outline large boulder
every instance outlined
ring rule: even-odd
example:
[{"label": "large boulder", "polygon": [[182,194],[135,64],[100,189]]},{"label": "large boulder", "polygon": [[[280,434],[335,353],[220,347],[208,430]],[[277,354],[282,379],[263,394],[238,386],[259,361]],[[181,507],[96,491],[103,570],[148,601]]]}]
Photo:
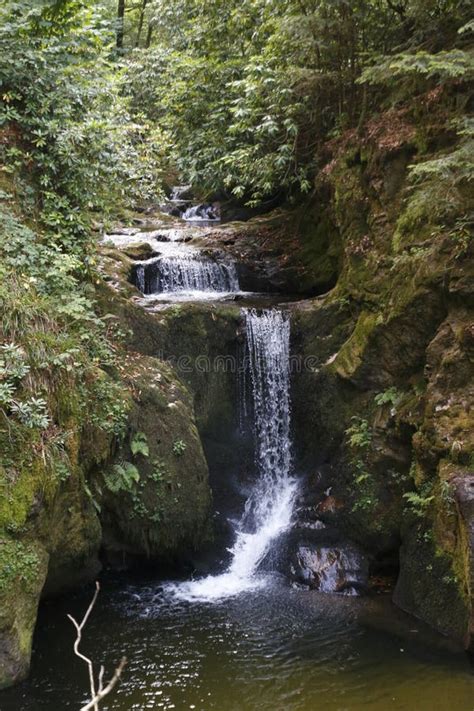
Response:
[{"label": "large boulder", "polygon": [[123,363],[123,376],[132,394],[133,402],[129,415],[126,435],[116,450],[113,461],[95,475],[95,485],[102,498],[101,518],[104,531],[103,542],[108,560],[114,564],[131,562],[134,558],[146,556],[174,562],[183,562],[204,544],[211,535],[209,524],[211,497],[208,479],[208,469],[195,421],[192,398],[186,386],[181,383],[170,365],[163,361],[128,351]]},{"label": "large boulder", "polygon": [[299,582],[307,585],[312,589],[327,593],[340,593],[348,595],[358,594],[367,588],[369,567],[367,557],[355,546],[349,543],[333,544],[319,544],[303,541],[298,545],[293,558],[292,567],[292,576]]}]

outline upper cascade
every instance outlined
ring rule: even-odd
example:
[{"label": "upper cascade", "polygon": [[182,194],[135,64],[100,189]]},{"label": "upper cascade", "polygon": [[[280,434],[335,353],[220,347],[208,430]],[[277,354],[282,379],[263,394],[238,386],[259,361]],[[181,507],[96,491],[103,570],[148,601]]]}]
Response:
[{"label": "upper cascade", "polygon": [[231,262],[217,262],[197,256],[181,256],[159,257],[138,265],[136,269],[136,284],[143,294],[168,293],[196,293],[205,292],[229,293],[238,292],[240,288],[236,266]]},{"label": "upper cascade", "polygon": [[218,205],[205,203],[203,204],[195,205],[187,208],[182,214],[182,219],[189,221],[220,221],[220,213]]}]

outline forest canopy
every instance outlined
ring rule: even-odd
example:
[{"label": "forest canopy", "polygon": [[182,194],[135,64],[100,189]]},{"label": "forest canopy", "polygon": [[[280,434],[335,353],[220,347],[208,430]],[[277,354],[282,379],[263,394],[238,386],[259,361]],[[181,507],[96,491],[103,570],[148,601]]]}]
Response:
[{"label": "forest canopy", "polygon": [[[29,165],[37,184],[43,219],[51,227],[73,221],[75,230],[88,210],[107,212],[115,202],[154,199],[175,179],[191,183],[205,193],[220,192],[254,205],[277,195],[293,196],[310,191],[317,170],[321,145],[351,128],[360,129],[369,113],[409,101],[421,111],[425,95],[432,89],[441,87],[447,100],[473,77],[471,2],[458,0],[220,0],[210,3],[197,0],[105,0],[95,3],[67,0],[24,2],[5,1],[0,10],[0,75],[3,103],[0,119],[3,132],[13,132],[20,140],[7,146],[5,159],[13,171],[20,163]],[[457,105],[460,117],[467,107]]]}]

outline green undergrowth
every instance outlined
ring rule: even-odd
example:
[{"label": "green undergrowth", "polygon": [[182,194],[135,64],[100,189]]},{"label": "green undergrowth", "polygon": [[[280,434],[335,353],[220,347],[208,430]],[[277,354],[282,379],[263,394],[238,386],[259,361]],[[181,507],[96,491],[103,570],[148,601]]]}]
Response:
[{"label": "green undergrowth", "polygon": [[86,279],[78,259],[54,246],[38,231],[31,230],[15,212],[4,193],[0,208],[0,484],[3,495],[0,499],[0,528],[18,534],[26,524],[28,512],[36,495],[51,499],[62,483],[73,474],[77,465],[80,435],[83,428],[96,428],[111,436],[120,436],[125,426],[129,404],[126,392],[113,377],[117,352],[110,339],[108,324],[96,314],[92,297],[92,274]]}]

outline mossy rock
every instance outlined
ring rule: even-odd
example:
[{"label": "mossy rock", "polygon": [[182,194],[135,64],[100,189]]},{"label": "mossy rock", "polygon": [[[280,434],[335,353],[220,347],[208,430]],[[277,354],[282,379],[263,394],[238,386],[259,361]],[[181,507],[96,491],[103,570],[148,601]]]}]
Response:
[{"label": "mossy rock", "polygon": [[208,471],[195,421],[191,396],[170,366],[155,359],[134,353],[128,353],[125,362],[126,380],[133,393],[134,404],[130,416],[126,438],[117,451],[114,462],[96,478],[96,484],[102,493],[104,544],[109,559],[112,563],[144,556],[168,561],[181,560],[197,551],[210,537],[210,512],[211,496],[208,480]]},{"label": "mossy rock", "polygon": [[123,251],[130,259],[135,260],[144,260],[149,259],[156,255],[156,253],[148,242],[143,242],[141,243],[128,245]]},{"label": "mossy rock", "polygon": [[0,541],[0,689],[21,681],[27,676],[30,662],[33,632],[35,626],[38,605],[47,570],[48,556],[45,550],[36,542],[24,542],[1,536]]},{"label": "mossy rock", "polygon": [[413,523],[405,528],[403,535],[403,542],[400,552],[400,572],[393,598],[395,603],[404,610],[425,621],[433,627],[465,644],[469,628],[470,604],[463,591],[452,565],[452,558],[436,547],[432,537],[426,535],[427,531],[419,524]]}]

